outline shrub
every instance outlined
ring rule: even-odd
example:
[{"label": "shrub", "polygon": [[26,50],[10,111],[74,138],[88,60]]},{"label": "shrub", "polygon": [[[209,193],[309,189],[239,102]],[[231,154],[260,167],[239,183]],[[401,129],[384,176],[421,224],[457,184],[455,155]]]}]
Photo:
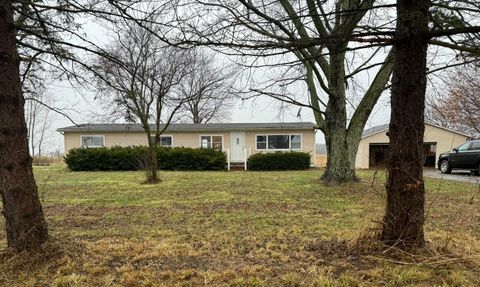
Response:
[{"label": "shrub", "polygon": [[300,152],[276,152],[272,153],[258,153],[253,155],[248,158],[247,165],[249,170],[297,170],[308,169],[310,166],[310,156],[308,153]]},{"label": "shrub", "polygon": [[[143,146],[117,147],[108,148],[79,148],[70,150],[64,158],[65,162],[70,170],[75,171],[96,171],[94,170],[107,171],[123,170],[125,171],[142,169],[147,155],[147,147]],[[178,147],[172,148],[162,147],[158,147],[156,151],[159,169],[168,170],[224,170],[226,167],[226,156],[223,152],[212,149],[197,148],[199,149]]]}]

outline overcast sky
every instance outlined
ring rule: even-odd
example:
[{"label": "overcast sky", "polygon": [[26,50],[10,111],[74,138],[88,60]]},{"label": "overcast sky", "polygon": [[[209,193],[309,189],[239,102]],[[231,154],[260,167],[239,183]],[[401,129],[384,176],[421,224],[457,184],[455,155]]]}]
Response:
[{"label": "overcast sky", "polygon": [[[244,122],[290,122],[307,121],[314,122],[313,112],[303,107],[298,118],[299,107],[291,106],[285,111],[280,113],[278,103],[273,99],[266,97],[260,97],[254,100],[250,100],[245,102],[237,101],[236,105],[231,112],[231,122],[237,123]],[[50,84],[49,92],[56,98],[56,107],[62,107],[65,112],[78,124],[85,123],[99,122],[98,118],[102,113],[98,102],[94,100],[94,91],[80,91],[70,86],[68,82]],[[44,149],[52,151],[57,150],[63,150],[63,136],[54,130],[62,127],[72,125],[72,122],[60,115],[55,115],[52,119],[50,137],[48,141],[49,146]],[[372,114],[366,128],[382,124],[388,123],[390,110],[389,105],[389,93],[387,92],[382,96]],[[317,133],[317,143],[324,143],[323,135],[319,130]]]},{"label": "overcast sky", "polygon": [[[67,81],[59,82],[54,82],[46,81],[48,86],[48,92],[52,95],[55,100],[55,107],[59,108],[66,113],[78,124],[84,123],[103,122],[101,118],[102,112],[100,108],[100,103],[94,99],[95,93],[94,89],[86,90],[73,87]],[[254,100],[245,101],[245,102],[238,101],[235,107],[231,110],[230,121],[234,123],[247,122],[286,122],[309,121],[314,122],[313,112],[306,108],[302,108],[299,113],[299,108],[294,106],[280,112],[279,105],[275,100],[267,97],[259,97]],[[61,127],[72,125],[70,121],[64,117],[57,115],[52,117],[50,135],[48,141],[48,145],[43,148],[50,151],[59,150],[63,151],[63,137],[55,130]],[[379,100],[368,122],[366,128],[382,124],[388,123],[390,111],[389,104],[389,94],[387,90]],[[107,30],[92,21],[83,21],[84,29],[90,40],[102,46],[107,44],[111,38]],[[367,87],[377,70],[373,69],[363,74],[357,79],[359,85],[363,88]],[[361,100],[361,97],[353,97],[353,90],[347,90],[349,101],[348,107],[350,114],[353,110],[350,104],[355,105]],[[266,74],[271,72],[269,68],[268,70],[257,70],[253,76],[260,81],[271,76]],[[317,134],[317,143],[324,143],[323,134],[319,131]],[[296,93],[302,95],[307,92],[305,87],[297,89]],[[230,61],[221,55],[217,57],[221,62]],[[386,53],[379,53],[380,62]]]}]

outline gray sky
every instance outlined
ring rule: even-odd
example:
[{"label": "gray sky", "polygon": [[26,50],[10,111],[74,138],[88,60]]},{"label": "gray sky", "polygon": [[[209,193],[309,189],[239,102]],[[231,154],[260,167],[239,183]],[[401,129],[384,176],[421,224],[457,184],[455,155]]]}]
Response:
[{"label": "gray sky", "polygon": [[[55,100],[55,107],[60,108],[65,112],[77,123],[85,123],[100,122],[99,118],[101,114],[100,103],[94,100],[95,91],[77,90],[67,82],[55,82],[48,85],[48,90]],[[300,108],[294,106],[279,114],[279,104],[270,98],[261,97],[252,101],[238,102],[231,112],[231,122],[277,122],[314,121],[313,112],[305,108],[301,108],[300,117],[296,117]],[[354,85],[349,84],[350,88],[347,92],[349,103],[347,107],[349,117],[353,110],[352,106],[357,106],[362,96],[354,96],[355,92],[361,95],[367,89],[377,70],[373,68],[359,74]],[[111,38],[107,28],[101,26],[95,19],[87,18],[81,18],[79,22],[83,25],[83,34],[91,41],[100,46],[105,46]],[[390,115],[389,92],[385,91],[379,100],[370,117],[365,128],[388,123]],[[50,135],[48,141],[48,147],[44,147],[44,150],[63,150],[63,137],[55,129],[73,124],[62,116],[57,115],[52,118]],[[450,50],[430,48],[429,65],[430,69],[456,61],[456,59]],[[355,57],[347,66],[351,68],[359,64],[363,60],[370,57],[372,51],[366,50],[361,50],[358,54],[354,53]],[[255,79],[260,81],[272,77],[270,69],[260,70],[255,71]],[[387,51],[382,51],[373,58],[373,62],[381,62]],[[306,95],[305,87],[301,87],[294,91],[296,95]],[[322,133],[317,132],[317,143],[323,143],[324,139]],[[224,56],[219,55],[219,61],[226,61]],[[429,77],[431,81],[436,82],[436,77]],[[429,93],[437,93],[434,89],[429,89]],[[247,87],[253,83],[243,85]],[[74,42],[75,39],[68,39]]]},{"label": "gray sky", "polygon": [[[299,108],[295,106],[291,106],[285,111],[279,115],[279,111],[278,102],[268,97],[259,97],[254,100],[250,100],[245,102],[237,101],[236,105],[231,114],[231,122],[286,122],[309,121],[314,122],[313,112],[305,108],[301,108],[300,119],[297,115]],[[68,82],[51,84],[49,91],[56,99],[56,107],[64,107],[63,111],[67,113],[77,124],[84,123],[98,122],[94,114],[101,115],[102,112],[97,101],[94,100],[94,91],[79,91],[70,86]],[[63,151],[63,136],[54,130],[58,128],[72,125],[71,121],[60,115],[55,115],[52,119],[52,129],[50,138],[48,142],[51,148],[45,147],[46,150],[52,151],[58,149]],[[385,93],[379,101],[371,116],[366,128],[381,124],[388,123],[390,110],[389,105],[389,94]],[[324,143],[323,135],[319,130],[317,133],[317,143]]]},{"label": "gray sky", "polygon": [[[262,96],[255,99],[243,102],[238,101],[234,109],[232,109],[230,122],[284,122],[307,121],[314,122],[313,112],[306,108],[302,108],[298,117],[299,107],[293,106],[281,112],[280,111],[278,102],[266,96]],[[66,80],[62,82],[55,82],[48,85],[48,92],[55,98],[56,106],[66,112],[77,124],[84,123],[100,122],[102,113],[99,102],[94,100],[95,90],[78,90],[71,86]],[[69,120],[59,115],[52,117],[50,136],[48,142],[48,146],[43,149],[51,151],[59,149],[63,151],[63,138],[55,129],[73,124]],[[387,123],[389,118],[390,111],[389,104],[389,93],[385,92],[380,99],[371,116],[367,124],[366,128]],[[84,30],[89,39],[99,45],[103,46],[108,43],[111,36],[106,29],[97,24],[93,21],[84,21]],[[357,79],[357,84],[363,89],[367,88],[377,70],[373,69],[361,74]],[[264,79],[272,77],[270,69],[263,70],[259,69],[254,72],[254,77],[259,83]],[[358,104],[361,98],[353,96],[354,90],[346,90],[349,95],[349,101],[354,105]],[[306,89],[300,85],[300,89],[293,91],[301,96],[307,93]],[[317,134],[317,143],[324,143],[323,134],[319,131]],[[220,54],[217,61],[222,61],[220,64],[231,61]],[[381,52],[376,60],[381,61],[385,54]],[[255,83],[250,82],[241,85],[246,88]],[[349,106],[349,116],[354,109]],[[361,60],[361,57],[355,60]]]}]

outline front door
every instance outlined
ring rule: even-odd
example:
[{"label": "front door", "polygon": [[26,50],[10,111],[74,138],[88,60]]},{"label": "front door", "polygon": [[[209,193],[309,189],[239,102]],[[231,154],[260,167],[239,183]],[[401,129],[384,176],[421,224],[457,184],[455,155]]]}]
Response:
[{"label": "front door", "polygon": [[245,145],[245,133],[243,132],[231,132],[230,145],[230,154],[231,162],[243,162],[246,160],[244,159],[245,155],[244,151]]}]

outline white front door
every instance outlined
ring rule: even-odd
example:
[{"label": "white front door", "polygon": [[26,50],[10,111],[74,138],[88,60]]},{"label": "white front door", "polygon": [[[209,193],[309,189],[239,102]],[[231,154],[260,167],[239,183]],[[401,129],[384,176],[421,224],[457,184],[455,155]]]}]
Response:
[{"label": "white front door", "polygon": [[245,138],[245,132],[231,132],[230,145],[231,146],[230,151],[230,157],[231,162],[244,162],[244,158]]}]

